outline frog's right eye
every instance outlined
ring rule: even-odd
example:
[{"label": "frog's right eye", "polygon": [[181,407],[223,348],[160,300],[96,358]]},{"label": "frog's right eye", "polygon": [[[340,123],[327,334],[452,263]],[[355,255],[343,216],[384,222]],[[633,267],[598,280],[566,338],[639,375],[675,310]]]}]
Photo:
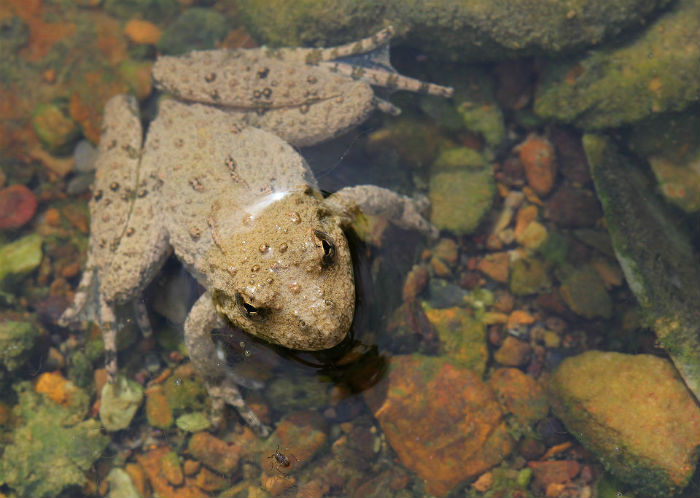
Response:
[{"label": "frog's right eye", "polygon": [[267,314],[267,309],[253,306],[253,305],[249,303],[241,293],[236,293],[235,297],[236,301],[236,305],[240,312],[245,316],[251,320],[256,321],[260,321],[265,319]]}]

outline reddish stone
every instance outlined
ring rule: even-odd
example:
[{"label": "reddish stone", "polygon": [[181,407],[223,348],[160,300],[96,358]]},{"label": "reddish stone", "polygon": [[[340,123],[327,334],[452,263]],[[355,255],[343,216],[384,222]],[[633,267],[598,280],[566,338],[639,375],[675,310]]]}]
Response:
[{"label": "reddish stone", "polygon": [[562,174],[566,178],[571,181],[584,185],[591,181],[587,159],[583,147],[579,134],[569,130],[555,127],[550,131],[550,137],[554,145]]},{"label": "reddish stone", "polygon": [[231,474],[237,469],[240,457],[241,449],[238,445],[221,440],[206,432],[200,432],[193,435],[190,440],[188,446],[188,453],[205,465],[218,472],[225,474]]},{"label": "reddish stone", "polygon": [[564,483],[575,477],[579,472],[580,468],[580,464],[573,460],[563,460],[559,461],[540,461],[528,462],[528,466],[533,469],[534,480],[545,489],[551,483]]},{"label": "reddish stone", "polygon": [[545,195],[549,193],[554,185],[556,174],[556,163],[554,149],[550,142],[545,138],[534,135],[530,135],[520,146],[520,158],[523,164],[528,184],[538,195]]},{"label": "reddish stone", "polygon": [[160,496],[166,496],[176,498],[198,498],[206,496],[204,492],[198,488],[188,483],[180,487],[173,486],[168,480],[163,472],[163,462],[167,455],[172,451],[168,446],[163,446],[152,450],[145,454],[137,456],[137,460],[145,472],[148,478],[155,495]]},{"label": "reddish stone", "polygon": [[31,190],[22,185],[13,185],[0,190],[0,229],[15,229],[21,227],[33,217],[36,211],[37,205],[37,198]]},{"label": "reddish stone", "polygon": [[512,450],[513,441],[507,431],[501,410],[493,393],[475,372],[456,366],[443,358],[412,355],[393,357],[389,372],[379,384],[364,393],[365,399],[384,431],[388,441],[404,466],[412,470],[425,480],[427,493],[442,497],[460,484],[481,474],[501,461]]},{"label": "reddish stone", "polygon": [[522,366],[527,364],[531,358],[532,348],[528,343],[519,340],[512,336],[505,337],[505,339],[499,349],[494,354],[494,360],[502,365],[511,366]]}]

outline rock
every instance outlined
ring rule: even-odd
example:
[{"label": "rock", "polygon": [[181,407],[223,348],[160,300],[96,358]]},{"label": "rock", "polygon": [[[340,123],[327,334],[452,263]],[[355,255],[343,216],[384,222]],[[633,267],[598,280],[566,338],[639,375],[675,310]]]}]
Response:
[{"label": "rock", "polygon": [[541,196],[547,195],[553,188],[556,176],[557,168],[557,163],[553,146],[546,138],[531,134],[519,147],[519,151],[520,159],[523,165],[528,184],[535,192]]},{"label": "rock", "polygon": [[379,421],[389,443],[403,465],[415,472],[425,481],[427,494],[443,496],[462,483],[477,476],[500,462],[513,449],[513,442],[507,431],[501,410],[493,393],[475,372],[454,365],[450,360],[411,354],[411,356],[393,356],[388,374],[374,387],[364,392],[365,400]]},{"label": "rock", "polygon": [[693,106],[681,113],[668,113],[645,120],[634,127],[628,135],[628,144],[633,151],[647,159],[656,178],[660,191],[668,201],[689,213],[700,211],[700,140],[696,132],[700,125],[700,118],[697,106]]},{"label": "rock", "polygon": [[602,216],[599,203],[594,194],[591,190],[578,187],[568,183],[563,183],[545,203],[545,207],[544,216],[559,226],[576,228],[581,227],[592,227]]},{"label": "rock", "polygon": [[166,429],[172,426],[174,418],[172,409],[169,405],[162,386],[156,385],[148,388],[145,393],[146,397],[146,415],[149,425],[157,428]]},{"label": "rock", "polygon": [[0,463],[0,484],[4,484],[13,489],[18,496],[31,496],[39,498],[58,496],[66,488],[73,486],[82,486],[88,482],[85,473],[90,470],[109,442],[109,438],[101,433],[99,423],[92,419],[84,420],[85,412],[79,413],[53,402],[43,395],[34,392],[29,383],[24,382],[14,385],[20,401],[14,410],[17,418],[24,421],[9,434]]},{"label": "rock", "polygon": [[696,77],[700,70],[700,48],[697,42],[697,32],[700,26],[700,4],[695,0],[680,0],[668,11],[656,19],[642,33],[615,47],[592,50],[578,60],[554,63],[544,73],[536,92],[534,109],[539,116],[573,123],[585,129],[601,129],[634,122],[654,114],[669,111],[680,111],[693,102],[697,102],[700,91],[700,80]]},{"label": "rock", "polygon": [[505,337],[505,339],[499,349],[494,354],[494,360],[502,365],[509,366],[526,366],[530,360],[532,352],[531,345],[512,336]]},{"label": "rock", "polygon": [[453,239],[447,238],[441,238],[438,242],[432,249],[434,256],[445,262],[448,266],[453,267],[457,264],[459,255],[457,243]]},{"label": "rock", "polygon": [[159,40],[163,32],[154,24],[148,21],[137,19],[132,19],[124,26],[124,33],[129,40],[136,44],[156,45]]},{"label": "rock", "polygon": [[67,408],[70,414],[66,414],[64,420],[68,423],[76,423],[81,421],[84,417],[88,409],[90,403],[90,399],[85,390],[78,387],[70,381],[66,379],[58,372],[45,372],[39,376],[35,384],[34,388],[37,393],[44,394],[55,403]]},{"label": "rock", "polygon": [[440,134],[440,130],[432,123],[423,123],[411,116],[403,115],[387,123],[379,129],[369,134],[365,147],[370,156],[384,157],[388,150],[400,159],[402,165],[412,169],[418,169],[429,166],[435,159],[440,149],[448,143]]},{"label": "rock", "polygon": [[205,412],[196,412],[194,413],[189,413],[179,416],[176,421],[176,426],[181,430],[194,433],[203,431],[211,428],[211,423],[209,418]]},{"label": "rock", "polygon": [[64,154],[70,151],[80,135],[80,131],[75,121],[68,116],[66,110],[55,104],[39,104],[34,111],[32,115],[32,125],[36,134],[44,145],[50,152],[58,154]]},{"label": "rock", "polygon": [[0,364],[11,372],[22,366],[29,356],[39,335],[39,331],[34,324],[26,321],[5,320],[4,318],[0,318]]},{"label": "rock", "polygon": [[402,301],[412,301],[423,292],[429,280],[429,274],[425,265],[414,265],[406,277],[402,290]]},{"label": "rock", "polygon": [[109,485],[109,493],[107,494],[107,498],[142,498],[143,495],[137,489],[128,473],[123,469],[115,467],[110,470],[105,479]]},{"label": "rock", "polygon": [[198,498],[203,496],[202,491],[188,481],[183,486],[175,487],[168,480],[166,476],[167,472],[166,467],[170,459],[174,453],[169,446],[163,446],[152,449],[145,454],[137,455],[136,459],[145,472],[152,487],[154,496],[169,496],[181,498]]},{"label": "rock", "polygon": [[234,443],[228,443],[206,432],[201,432],[193,434],[189,441],[187,450],[190,455],[212,469],[222,474],[231,475],[238,467],[242,448]]},{"label": "rock", "polygon": [[512,293],[516,295],[525,295],[538,293],[548,291],[551,287],[551,282],[545,265],[541,260],[530,258],[522,258],[515,261],[512,265],[509,286]]},{"label": "rock", "polygon": [[[171,19],[175,13],[179,11],[179,4],[178,0],[104,0],[103,5],[104,10],[116,18],[124,19],[128,19],[136,17],[142,18],[157,22],[161,22]],[[80,0],[83,1],[96,1],[94,0]]]},{"label": "rock", "polygon": [[495,192],[495,185],[491,168],[480,154],[468,148],[449,149],[441,153],[431,167],[431,173],[429,193],[432,209],[431,220],[438,228],[450,230],[459,235],[468,234],[475,230],[485,214],[490,210]]},{"label": "rock", "polygon": [[95,163],[99,154],[96,147],[91,144],[88,140],[80,140],[76,145],[73,151],[75,171],[79,173],[88,173],[94,171],[95,167]]},{"label": "rock", "polygon": [[192,50],[203,50],[215,48],[216,43],[222,40],[228,32],[228,22],[223,15],[211,9],[194,7],[184,11],[179,16],[162,34],[157,44],[158,50],[166,55],[179,55]]},{"label": "rock", "polygon": [[591,319],[596,317],[609,318],[612,316],[613,308],[612,300],[607,291],[605,284],[597,270],[592,265],[587,264],[580,268],[575,270],[569,275],[565,279],[560,289],[560,293],[563,299],[572,311],[586,318]]},{"label": "rock", "polygon": [[290,470],[295,470],[307,465],[328,441],[328,430],[327,423],[319,413],[311,411],[297,411],[291,413],[283,418],[278,425],[274,435],[266,441],[262,457],[264,470],[268,473],[270,464],[268,456],[273,454],[279,445],[281,451],[293,454],[297,460],[290,458]]},{"label": "rock", "polygon": [[10,276],[20,276],[29,272],[38,267],[42,259],[42,237],[37,234],[31,234],[16,240],[8,244],[0,246],[0,286],[4,283],[5,279]]},{"label": "rock", "polygon": [[550,398],[554,412],[565,424],[570,433],[595,454],[612,474],[646,495],[669,496],[678,492],[686,486],[694,472],[700,447],[700,409],[679,378],[671,363],[664,359],[648,355],[628,355],[610,352],[589,351],[581,355],[564,360],[552,376],[549,386]]},{"label": "rock", "polygon": [[267,386],[264,394],[270,405],[283,412],[305,409],[316,409],[329,405],[329,399],[328,384],[322,381],[317,376],[299,375],[292,376],[279,376],[272,380]]},{"label": "rock", "polygon": [[430,2],[391,0],[380,3],[358,0],[349,3],[341,0],[299,3],[291,0],[275,1],[240,0],[237,4],[249,30],[267,43],[278,46],[315,45],[343,42],[368,34],[388,24],[392,24],[401,32],[405,32],[410,44],[439,52],[446,58],[464,60],[490,60],[536,54],[558,54],[597,44],[623,31],[642,24],[654,10],[667,4],[667,0],[627,0],[616,3],[614,7],[603,1],[590,1],[565,4],[552,0],[528,4],[515,1],[494,2],[484,1],[455,2],[448,0]]},{"label": "rock", "polygon": [[477,269],[494,280],[498,282],[504,283],[508,281],[510,266],[510,255],[506,252],[489,253],[478,261]]},{"label": "rock", "polygon": [[546,416],[549,410],[548,400],[545,392],[535,379],[516,368],[499,368],[492,373],[489,384],[494,391],[496,396],[506,412],[511,413],[523,425],[532,427],[538,421]]},{"label": "rock", "polygon": [[488,351],[486,345],[486,330],[483,324],[473,318],[466,309],[455,307],[447,309],[432,309],[426,307],[425,312],[428,319],[436,330],[440,340],[441,348],[454,364],[473,371],[481,375],[485,370],[488,357]]},{"label": "rock", "polygon": [[448,308],[456,306],[464,305],[466,300],[467,292],[455,284],[443,279],[435,278],[431,278],[428,285],[429,291],[429,301],[430,305],[436,308]]},{"label": "rock", "polygon": [[546,489],[549,484],[554,483],[564,483],[572,479],[579,473],[581,466],[576,460],[561,460],[559,461],[534,461],[528,462],[528,466],[533,470],[534,480],[542,489]]},{"label": "rock", "polygon": [[115,431],[127,428],[140,405],[143,398],[143,388],[137,382],[127,379],[123,376],[118,376],[115,384],[106,383],[102,389],[100,407],[99,413],[102,424],[108,431]]},{"label": "rock", "polygon": [[691,391],[700,399],[700,310],[697,305],[700,300],[700,272],[696,253],[687,234],[675,224],[676,218],[651,193],[644,178],[632,160],[623,155],[611,141],[601,136],[585,135],[583,141],[597,192],[602,204],[615,253],[629,285],[644,311],[646,320],[654,330],[659,340],[670,356]]},{"label": "rock", "polygon": [[20,228],[30,220],[35,214],[38,202],[36,197],[32,191],[23,185],[14,185],[0,189],[0,230]]}]

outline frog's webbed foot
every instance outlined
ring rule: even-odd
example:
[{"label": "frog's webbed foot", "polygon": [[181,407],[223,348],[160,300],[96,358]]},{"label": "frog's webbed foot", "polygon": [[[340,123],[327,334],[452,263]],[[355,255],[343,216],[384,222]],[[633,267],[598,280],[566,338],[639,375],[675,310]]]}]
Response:
[{"label": "frog's webbed foot", "polygon": [[[448,98],[453,95],[453,88],[426,82],[399,74],[390,63],[389,50],[389,43],[394,33],[394,28],[390,26],[367,38],[343,45],[310,52],[309,60],[313,61],[317,57],[318,65],[326,68],[332,72],[343,74],[353,79],[362,81],[376,87],[386,88],[392,90],[402,90],[425,94],[434,95]],[[384,100],[378,99],[377,106],[381,111],[396,114],[398,109]]]},{"label": "frog's webbed foot", "polygon": [[412,198],[398,194],[390,190],[371,185],[361,185],[342,189],[328,197],[325,201],[335,212],[340,214],[343,224],[349,224],[361,213],[383,216],[400,228],[411,230],[417,230],[432,238],[436,238],[440,232],[426,217],[429,206],[428,200],[423,196]]},{"label": "frog's webbed foot", "polygon": [[211,337],[211,331],[224,325],[215,310],[210,293],[204,292],[191,309],[185,322],[185,341],[189,356],[196,370],[203,378],[208,392],[212,400],[212,421],[215,425],[221,420],[223,408],[226,404],[233,406],[249,426],[261,437],[265,437],[270,434],[270,429],[252,412],[243,399],[238,388],[239,384],[251,388],[259,388],[263,386],[259,383],[248,379],[244,379],[232,372],[225,360],[220,354]]}]

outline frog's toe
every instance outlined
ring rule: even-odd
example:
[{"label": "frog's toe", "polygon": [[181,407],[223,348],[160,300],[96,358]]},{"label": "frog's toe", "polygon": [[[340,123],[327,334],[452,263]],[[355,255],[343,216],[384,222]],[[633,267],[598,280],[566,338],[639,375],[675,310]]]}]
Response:
[{"label": "frog's toe", "polygon": [[236,384],[230,378],[226,378],[219,384],[215,385],[211,384],[207,384],[207,389],[212,400],[212,413],[211,418],[213,426],[218,426],[223,418],[223,407],[227,404],[235,408],[238,413],[248,426],[260,437],[267,437],[271,431],[270,427],[263,423],[244,401]]}]

